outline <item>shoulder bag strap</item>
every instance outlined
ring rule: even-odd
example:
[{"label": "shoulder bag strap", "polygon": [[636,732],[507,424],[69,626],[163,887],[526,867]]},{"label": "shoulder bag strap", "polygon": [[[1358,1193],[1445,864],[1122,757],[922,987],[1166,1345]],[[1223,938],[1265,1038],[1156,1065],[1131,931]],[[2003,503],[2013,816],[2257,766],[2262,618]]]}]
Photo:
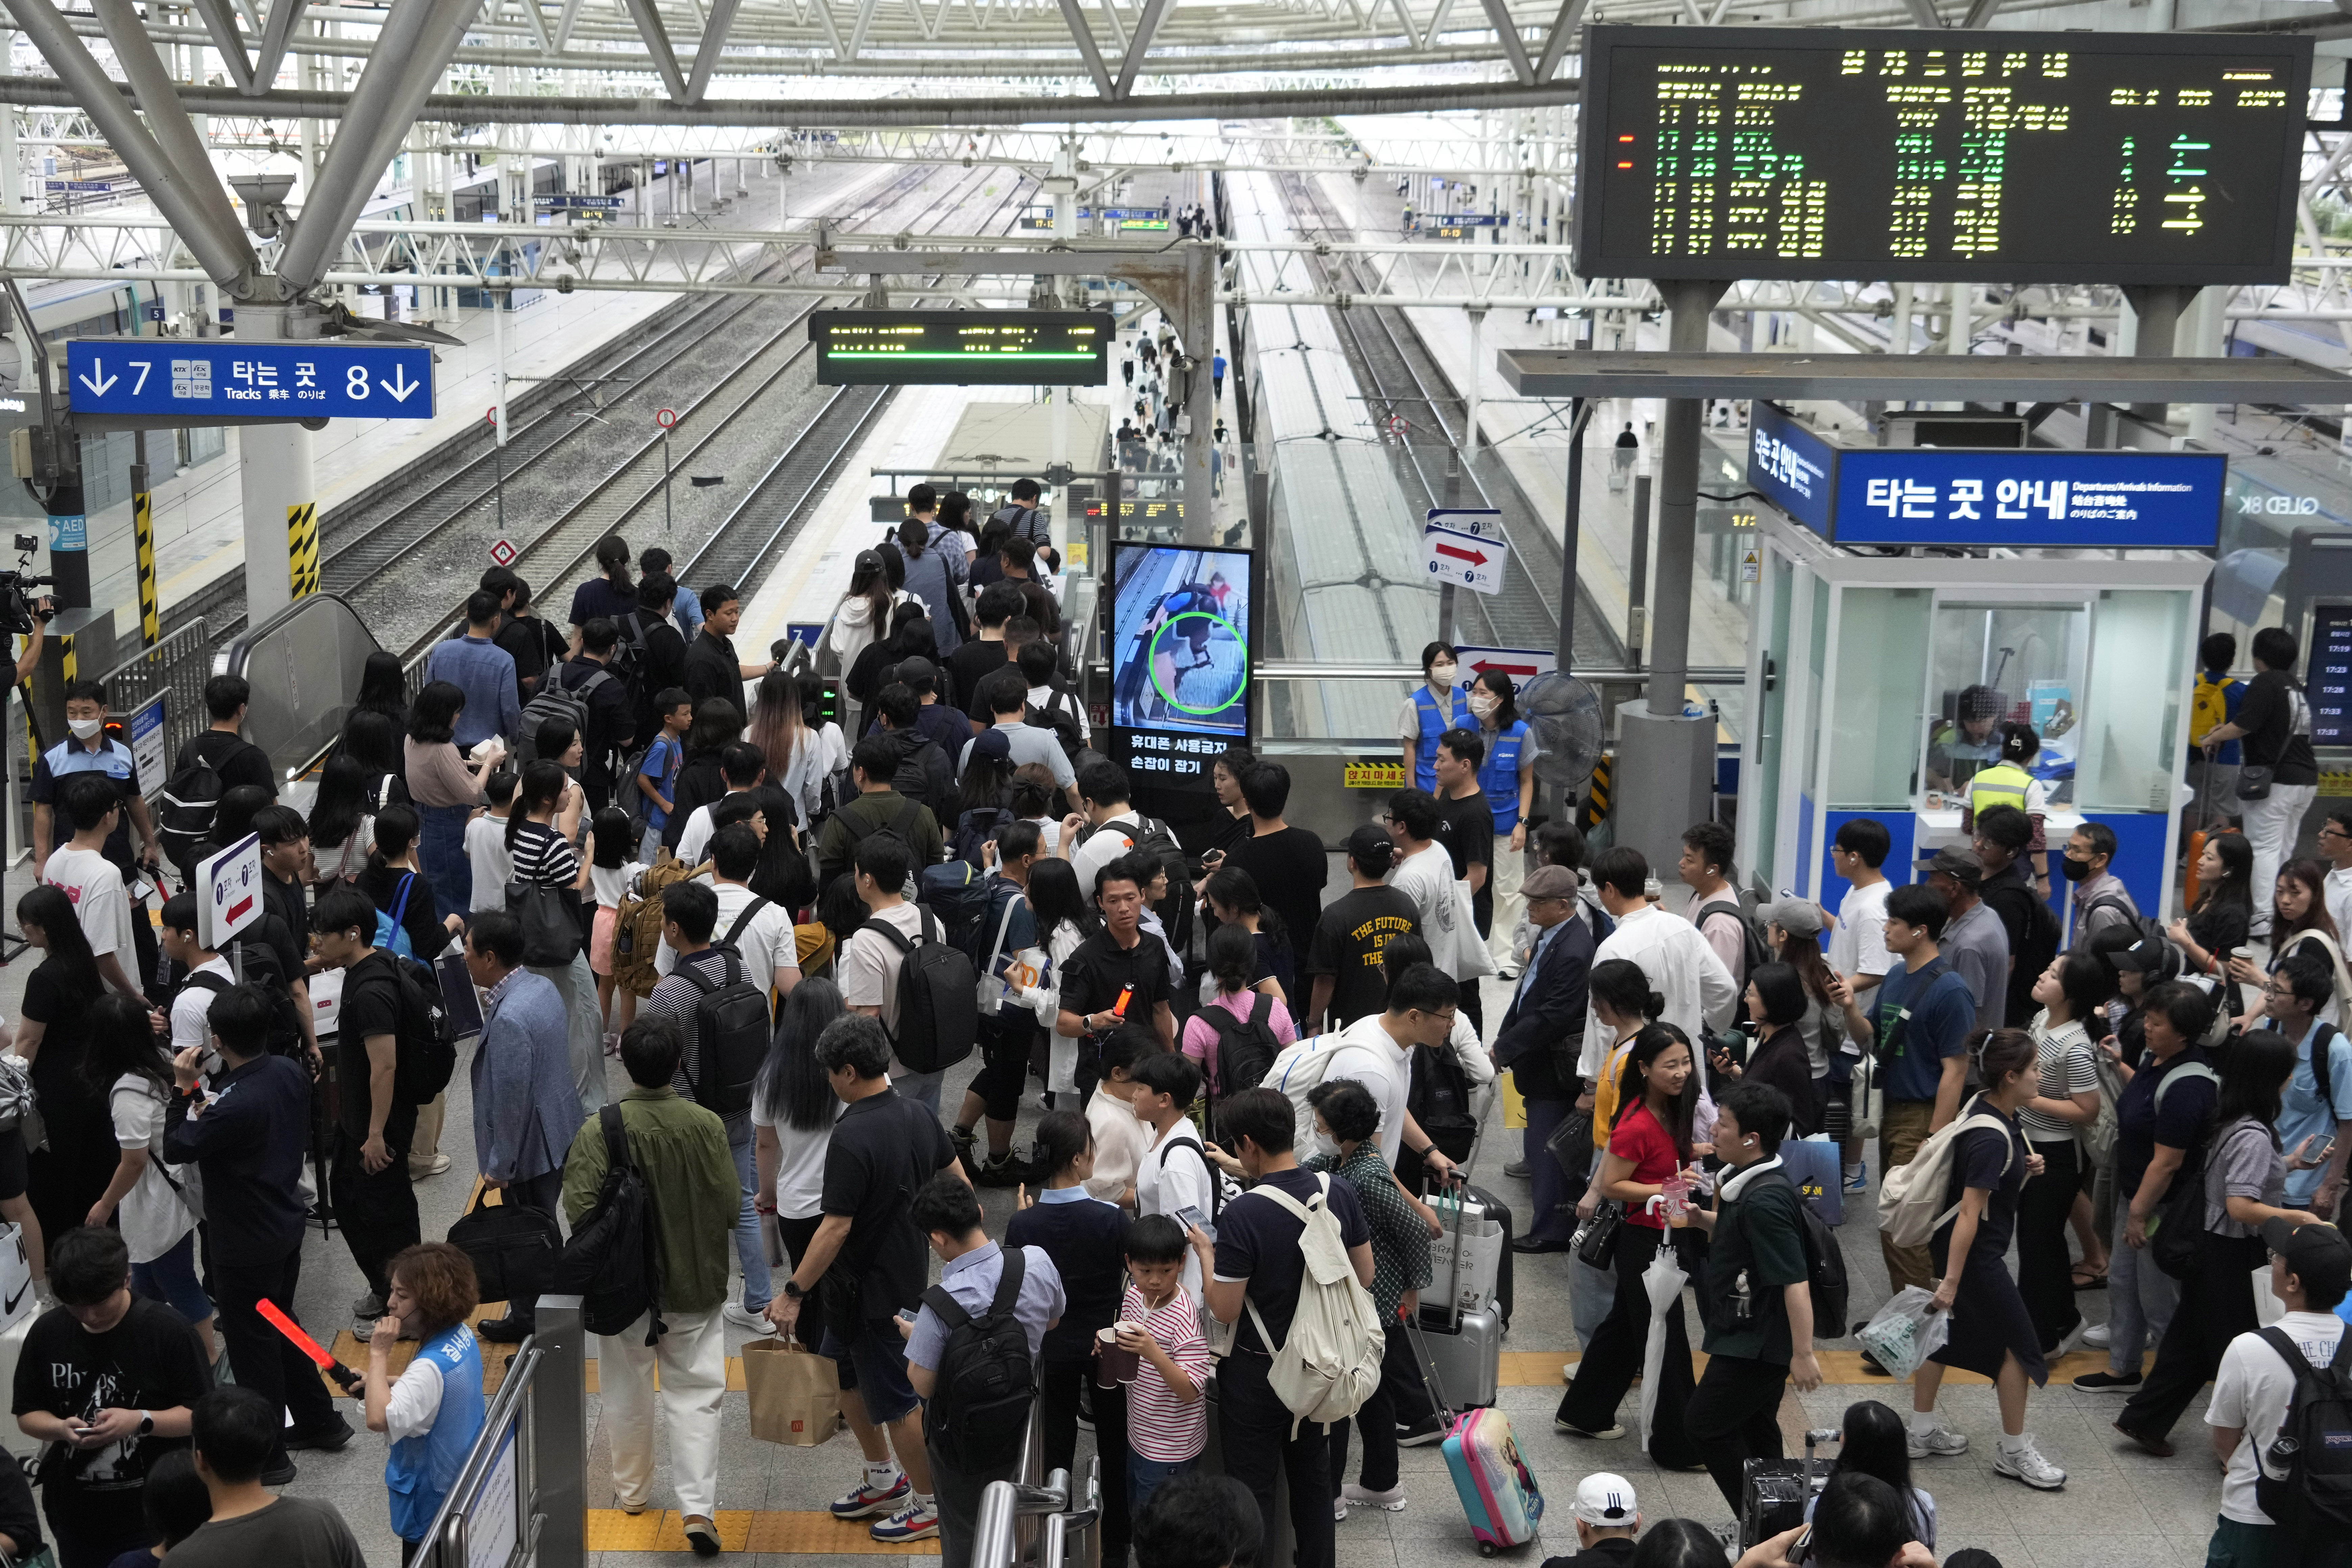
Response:
[{"label": "shoulder bag strap", "polygon": [[720,945],[733,950],[743,931],[763,909],[769,906],[769,901],[763,897],[756,897],[736,918]]},{"label": "shoulder bag strap", "polygon": [[625,1131],[619,1106],[615,1104],[608,1104],[600,1109],[599,1121],[604,1133],[608,1159],[608,1170],[631,1168]]},{"label": "shoulder bag strap", "polygon": [[1007,1315],[1013,1311],[1023,1282],[1025,1267],[1025,1258],[1020,1247],[1005,1244],[1001,1248],[1002,1264],[999,1282],[991,1305],[991,1316]]},{"label": "shoulder bag strap", "polygon": [[911,952],[912,943],[906,935],[891,923],[878,919],[869,919],[859,927],[858,931],[874,931],[882,934],[904,955]]},{"label": "shoulder bag strap", "polygon": [[1266,1026],[1269,1022],[1274,998],[1270,993],[1257,992],[1253,1005],[1249,1022],[1255,1026]]},{"label": "shoulder bag strap", "polygon": [[935,1284],[927,1287],[920,1300],[944,1322],[950,1333],[971,1321],[970,1315],[942,1285]]},{"label": "shoulder bag strap", "polygon": [[396,931],[403,923],[405,908],[416,877],[415,872],[404,873],[394,907],[389,915]]}]

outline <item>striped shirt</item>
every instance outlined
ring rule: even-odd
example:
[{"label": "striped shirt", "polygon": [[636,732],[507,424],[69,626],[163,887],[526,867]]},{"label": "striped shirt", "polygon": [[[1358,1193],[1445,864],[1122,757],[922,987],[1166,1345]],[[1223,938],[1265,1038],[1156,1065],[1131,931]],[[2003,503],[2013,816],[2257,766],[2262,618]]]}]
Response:
[{"label": "striped shirt", "polygon": [[[2099,1089],[2092,1047],[2084,1026],[2078,1021],[2050,1026],[2046,1010],[2037,1015],[2031,1028],[2038,1046],[2042,1099],[2066,1100],[2076,1094]],[[2035,1110],[2029,1105],[2020,1109],[2018,1119],[2021,1131],[2030,1142],[2063,1142],[2074,1138],[2076,1125]]]},{"label": "striped shirt", "polygon": [[[1156,1463],[1172,1463],[1196,1458],[1205,1447],[1205,1400],[1200,1397],[1181,1402],[1147,1358],[1129,1389],[1128,1440],[1135,1455]],[[1180,1287],[1158,1310],[1147,1312],[1142,1292],[1130,1284],[1121,1298],[1119,1321],[1140,1323],[1200,1390],[1211,1368],[1212,1357],[1199,1323],[1199,1310],[1191,1295]]]},{"label": "striped shirt", "polygon": [[571,887],[578,879],[580,865],[576,849],[551,826],[526,820],[516,826],[512,840],[512,876],[515,880],[544,886]]}]

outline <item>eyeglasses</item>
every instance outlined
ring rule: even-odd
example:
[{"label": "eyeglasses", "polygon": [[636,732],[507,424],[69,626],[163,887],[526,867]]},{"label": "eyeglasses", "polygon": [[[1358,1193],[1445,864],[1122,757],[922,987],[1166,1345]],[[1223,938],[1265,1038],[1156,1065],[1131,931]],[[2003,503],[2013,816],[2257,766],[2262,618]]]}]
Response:
[{"label": "eyeglasses", "polygon": [[2352,835],[2331,821],[2318,830],[2316,837],[2325,837],[2352,838]]}]

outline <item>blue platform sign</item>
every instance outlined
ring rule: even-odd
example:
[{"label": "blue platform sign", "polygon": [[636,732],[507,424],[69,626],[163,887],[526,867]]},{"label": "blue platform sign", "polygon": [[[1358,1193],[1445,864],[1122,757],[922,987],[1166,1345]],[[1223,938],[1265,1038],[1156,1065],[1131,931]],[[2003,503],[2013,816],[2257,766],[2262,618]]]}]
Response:
[{"label": "blue platform sign", "polygon": [[1836,448],[1769,404],[1751,405],[1748,482],[1793,519],[1838,544],[2003,546],[2017,548],[2216,548],[2225,489],[2227,459],[2222,454],[2038,448]]},{"label": "blue platform sign", "polygon": [[76,413],[189,416],[192,423],[205,423],[205,416],[340,417],[431,419],[435,413],[432,350],[421,345],[151,338],[70,340],[67,345],[69,395]]}]

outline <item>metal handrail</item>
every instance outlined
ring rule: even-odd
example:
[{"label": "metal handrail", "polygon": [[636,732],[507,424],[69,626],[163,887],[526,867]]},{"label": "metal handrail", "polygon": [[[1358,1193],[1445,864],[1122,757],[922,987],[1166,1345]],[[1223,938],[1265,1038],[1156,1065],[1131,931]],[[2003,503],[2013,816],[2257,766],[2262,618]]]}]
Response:
[{"label": "metal handrail", "polygon": [[527,1340],[513,1359],[456,1480],[423,1538],[426,1563],[459,1564],[467,1562],[470,1515],[483,1484],[509,1441],[523,1445],[529,1440],[520,1413],[544,1355],[534,1340]]}]

